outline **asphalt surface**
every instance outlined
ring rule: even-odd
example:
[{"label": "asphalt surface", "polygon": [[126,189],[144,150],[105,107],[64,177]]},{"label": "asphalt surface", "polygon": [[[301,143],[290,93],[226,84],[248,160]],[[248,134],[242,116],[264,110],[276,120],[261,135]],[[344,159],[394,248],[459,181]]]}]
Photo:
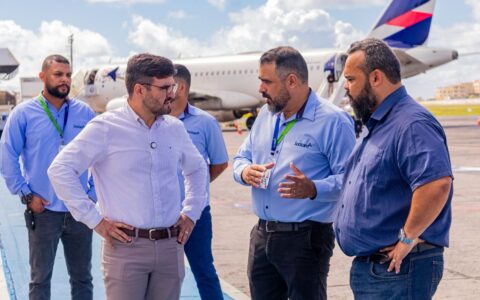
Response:
[{"label": "asphalt surface", "polygon": [[[445,266],[443,278],[434,299],[480,299],[480,256],[477,249],[480,245],[478,230],[480,230],[480,126],[476,125],[478,117],[446,117],[439,119],[446,131],[454,173],[453,221],[450,233],[450,246],[445,252]],[[228,168],[211,186],[211,203],[213,218],[214,237],[213,244],[215,262],[218,272],[223,279],[249,296],[248,281],[246,271],[250,230],[257,220],[251,211],[250,189],[233,182],[231,159],[247,135],[245,131],[240,135],[234,131],[223,131],[230,157],[230,164]],[[352,258],[347,257],[336,247],[331,262],[331,267],[328,282],[328,291],[329,299],[354,299],[349,287],[349,271]]]}]

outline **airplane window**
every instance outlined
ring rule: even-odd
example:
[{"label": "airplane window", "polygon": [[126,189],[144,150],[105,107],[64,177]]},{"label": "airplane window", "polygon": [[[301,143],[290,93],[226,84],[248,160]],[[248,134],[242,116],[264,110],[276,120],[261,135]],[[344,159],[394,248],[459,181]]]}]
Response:
[{"label": "airplane window", "polygon": [[236,70],[233,70],[233,75],[236,75]]},{"label": "airplane window", "polygon": [[242,74],[242,70],[239,70],[239,74]]},{"label": "airplane window", "polygon": [[314,70],[314,66],[312,64],[310,67],[311,72],[312,71]]},{"label": "airplane window", "polygon": [[222,71],[222,75],[225,75],[225,71]]},{"label": "airplane window", "polygon": [[203,72],[200,72],[200,76],[203,76]]},{"label": "airplane window", "polygon": [[216,73],[217,77],[220,73],[218,70]]},{"label": "airplane window", "polygon": [[196,71],[194,74],[195,78],[197,75]]},{"label": "airplane window", "polygon": [[213,70],[212,72],[209,74],[213,76],[214,74]]},{"label": "airplane window", "polygon": [[316,68],[318,71],[320,68],[320,66],[318,64]]},{"label": "airplane window", "polygon": [[231,71],[229,70],[227,74],[230,75]]}]

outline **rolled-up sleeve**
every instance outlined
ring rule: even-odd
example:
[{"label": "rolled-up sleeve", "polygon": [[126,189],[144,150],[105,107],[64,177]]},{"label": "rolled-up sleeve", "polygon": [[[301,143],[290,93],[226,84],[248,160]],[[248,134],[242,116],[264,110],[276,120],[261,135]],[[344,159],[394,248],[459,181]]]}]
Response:
[{"label": "rolled-up sleeve", "polygon": [[58,154],[48,170],[48,175],[52,185],[57,195],[65,204],[75,219],[85,224],[92,229],[96,227],[103,218],[97,210],[94,202],[90,200],[89,196],[83,188],[78,176],[84,172],[98,160],[102,160],[107,151],[107,148],[105,127],[96,118],[86,126],[84,130]]},{"label": "rolled-up sleeve", "polygon": [[252,147],[251,136],[252,132],[251,131],[244,141],[234,157],[233,172],[234,180],[239,183],[246,186],[248,185],[243,181],[242,177],[242,173],[244,169],[252,163]]}]

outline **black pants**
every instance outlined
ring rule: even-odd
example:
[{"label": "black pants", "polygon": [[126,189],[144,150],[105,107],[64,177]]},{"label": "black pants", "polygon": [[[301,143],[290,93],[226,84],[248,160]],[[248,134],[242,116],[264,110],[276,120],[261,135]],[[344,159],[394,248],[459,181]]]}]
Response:
[{"label": "black pants", "polygon": [[327,299],[327,277],[334,246],[334,235],[331,222],[327,224],[311,222],[311,226],[303,227],[296,231],[280,232],[266,232],[264,228],[259,228],[258,224],[251,230],[248,266],[248,274],[252,300],[278,300],[282,299],[305,300]]}]

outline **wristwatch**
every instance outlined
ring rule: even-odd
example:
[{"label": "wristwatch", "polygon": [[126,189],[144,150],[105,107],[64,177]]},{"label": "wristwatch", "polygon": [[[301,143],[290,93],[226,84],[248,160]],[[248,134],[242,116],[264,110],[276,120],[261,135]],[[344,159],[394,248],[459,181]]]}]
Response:
[{"label": "wristwatch", "polygon": [[399,237],[399,241],[405,244],[410,245],[416,240],[416,238],[412,239],[407,238],[407,237],[403,228],[401,228],[399,234],[398,239]]},{"label": "wristwatch", "polygon": [[28,205],[32,202],[33,198],[33,193],[28,193],[30,194],[23,195],[20,197],[21,201],[22,204],[27,205]]}]

